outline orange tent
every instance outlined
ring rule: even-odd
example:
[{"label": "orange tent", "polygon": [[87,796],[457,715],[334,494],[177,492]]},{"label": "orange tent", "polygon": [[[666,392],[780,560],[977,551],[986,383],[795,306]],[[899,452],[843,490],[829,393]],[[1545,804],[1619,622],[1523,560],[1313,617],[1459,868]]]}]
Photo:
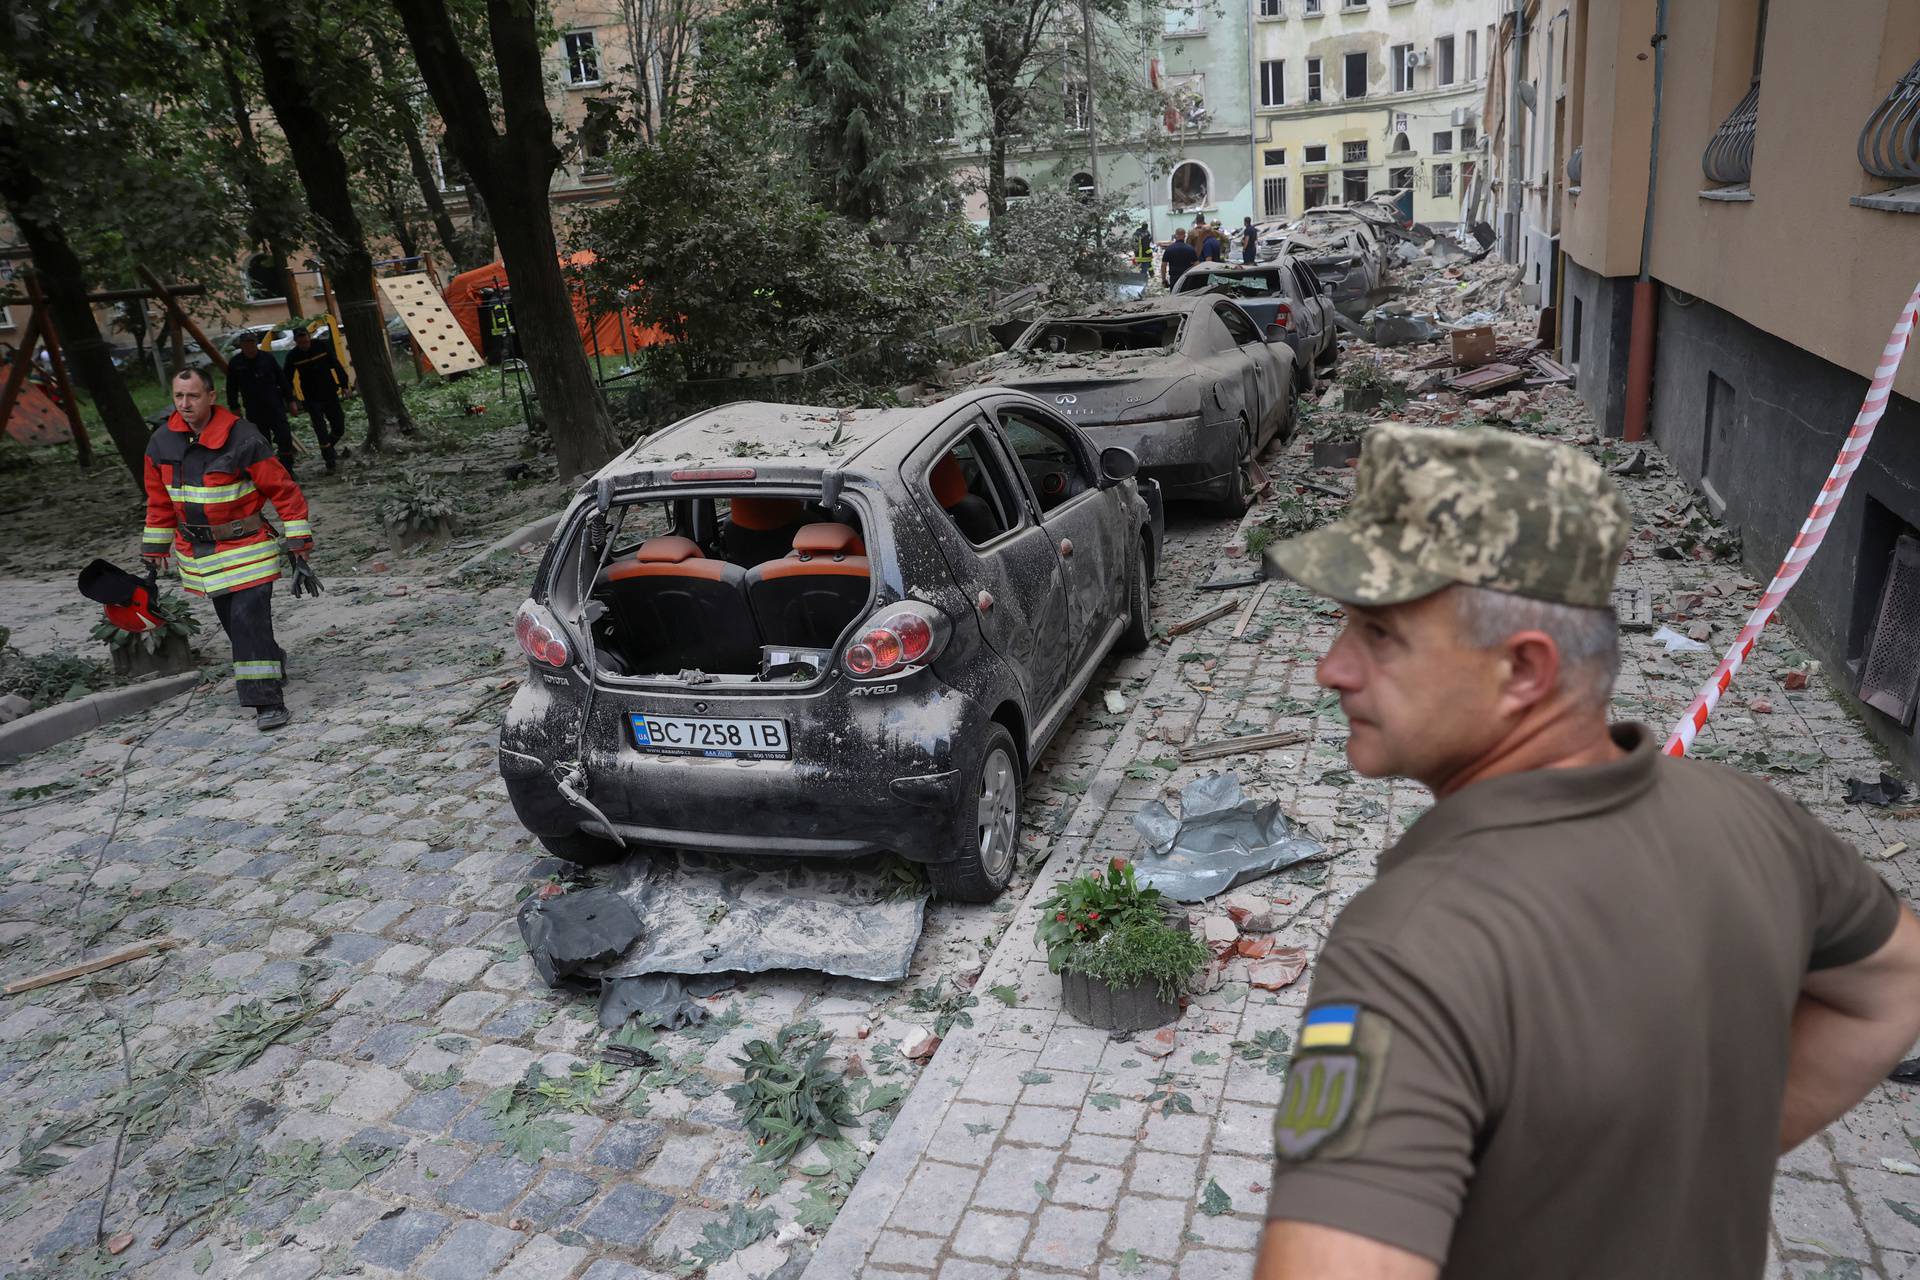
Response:
[{"label": "orange tent", "polygon": [[[670,341],[668,335],[658,327],[636,324],[631,318],[611,311],[596,311],[590,315],[584,288],[570,279],[569,290],[583,348],[590,353],[614,355]],[[445,291],[445,301],[477,350],[486,350],[479,293],[484,289],[511,285],[504,265],[497,262],[455,276]],[[562,257],[563,267],[576,268],[590,266],[597,258],[589,251],[581,251]],[[622,343],[623,325],[625,329],[625,347]]]}]

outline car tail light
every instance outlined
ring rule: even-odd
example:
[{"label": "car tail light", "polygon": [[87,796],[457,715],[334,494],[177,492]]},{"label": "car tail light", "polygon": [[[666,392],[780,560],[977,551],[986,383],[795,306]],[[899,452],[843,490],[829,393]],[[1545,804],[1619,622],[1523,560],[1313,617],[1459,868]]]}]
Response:
[{"label": "car tail light", "polygon": [[557,621],[547,609],[530,600],[523,604],[516,619],[515,628],[516,639],[524,655],[531,661],[556,668],[564,668],[570,662],[570,652]]},{"label": "car tail light", "polygon": [[1275,322],[1284,328],[1290,328],[1292,323],[1292,317],[1290,305],[1283,303],[1276,305]]},{"label": "car tail light", "polygon": [[748,481],[756,478],[756,470],[752,468],[727,468],[723,469],[702,469],[676,470],[670,473],[671,482],[680,482]]},{"label": "car tail light", "polygon": [[884,608],[858,629],[855,640],[847,647],[843,660],[847,672],[856,677],[882,676],[931,661],[944,646],[951,630],[945,616],[931,607],[917,602],[902,602]]}]

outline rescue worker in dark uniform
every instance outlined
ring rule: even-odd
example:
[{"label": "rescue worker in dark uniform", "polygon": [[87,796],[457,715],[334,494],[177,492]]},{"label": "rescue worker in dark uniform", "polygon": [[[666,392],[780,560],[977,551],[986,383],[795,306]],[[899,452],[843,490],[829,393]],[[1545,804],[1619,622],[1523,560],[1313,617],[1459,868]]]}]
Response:
[{"label": "rescue worker in dark uniform", "polygon": [[341,395],[350,389],[349,380],[330,343],[315,343],[309,330],[299,329],[295,332],[295,347],[288,355],[286,367],[295,403],[304,405],[309,415],[327,473],[335,474],[339,456],[350,456],[351,450],[338,445],[346,431]]},{"label": "rescue worker in dark uniform", "polygon": [[1882,1081],[1920,1033],[1920,921],[1852,847],[1761,781],[1716,764],[1667,756],[1647,726],[1607,722],[1618,644],[1610,591],[1632,521],[1607,474],[1574,449],[1504,433],[1378,425],[1368,432],[1347,517],[1270,549],[1269,566],[1343,605],[1346,625],[1316,673],[1349,717],[1348,760],[1357,774],[1414,778],[1437,800],[1379,859],[1376,878],[1342,910],[1319,957],[1274,1124],[1275,1168],[1257,1274],[1261,1280],[1760,1278],[1764,1267],[1776,1159],[1839,1117]]},{"label": "rescue worker in dark uniform", "polygon": [[270,501],[281,518],[288,553],[303,558],[312,550],[312,533],[306,499],[257,427],[215,403],[212,379],[202,370],[190,367],[177,374],[171,386],[176,410],[150,438],[143,467],[146,511],[142,556],[158,573],[177,560],[184,589],[210,598],[233,649],[236,688],[241,705],[253,708],[261,730],[279,729],[290,721],[284,698],[284,654],[274,638],[271,615],[272,584],[279,576],[280,541],[260,513]]},{"label": "rescue worker in dark uniform", "polygon": [[270,352],[260,350],[258,336],[249,332],[238,339],[238,352],[230,358],[227,371],[226,399],[228,407],[272,438],[280,461],[291,476],[296,452],[287,416],[287,403],[292,397],[291,383],[286,371]]}]

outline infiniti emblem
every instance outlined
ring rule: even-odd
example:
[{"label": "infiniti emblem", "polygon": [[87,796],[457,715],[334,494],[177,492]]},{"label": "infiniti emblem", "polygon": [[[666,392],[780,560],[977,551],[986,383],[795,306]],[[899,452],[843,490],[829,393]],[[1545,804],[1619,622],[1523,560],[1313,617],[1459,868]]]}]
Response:
[{"label": "infiniti emblem", "polygon": [[1077,396],[1070,394],[1063,394],[1056,396],[1055,401],[1057,405],[1071,405],[1077,403]]}]

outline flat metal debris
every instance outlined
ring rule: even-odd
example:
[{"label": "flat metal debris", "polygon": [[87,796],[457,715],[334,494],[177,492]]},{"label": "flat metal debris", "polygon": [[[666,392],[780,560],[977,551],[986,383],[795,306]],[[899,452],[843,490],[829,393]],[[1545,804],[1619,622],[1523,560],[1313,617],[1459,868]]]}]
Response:
[{"label": "flat metal debris", "polygon": [[1148,850],[1134,865],[1137,879],[1179,902],[1199,902],[1295,863],[1327,854],[1325,844],[1296,832],[1276,801],[1261,805],[1243,794],[1237,774],[1216,772],[1190,782],[1181,792],[1181,815],[1177,817],[1158,801],[1150,802],[1132,819]]}]

